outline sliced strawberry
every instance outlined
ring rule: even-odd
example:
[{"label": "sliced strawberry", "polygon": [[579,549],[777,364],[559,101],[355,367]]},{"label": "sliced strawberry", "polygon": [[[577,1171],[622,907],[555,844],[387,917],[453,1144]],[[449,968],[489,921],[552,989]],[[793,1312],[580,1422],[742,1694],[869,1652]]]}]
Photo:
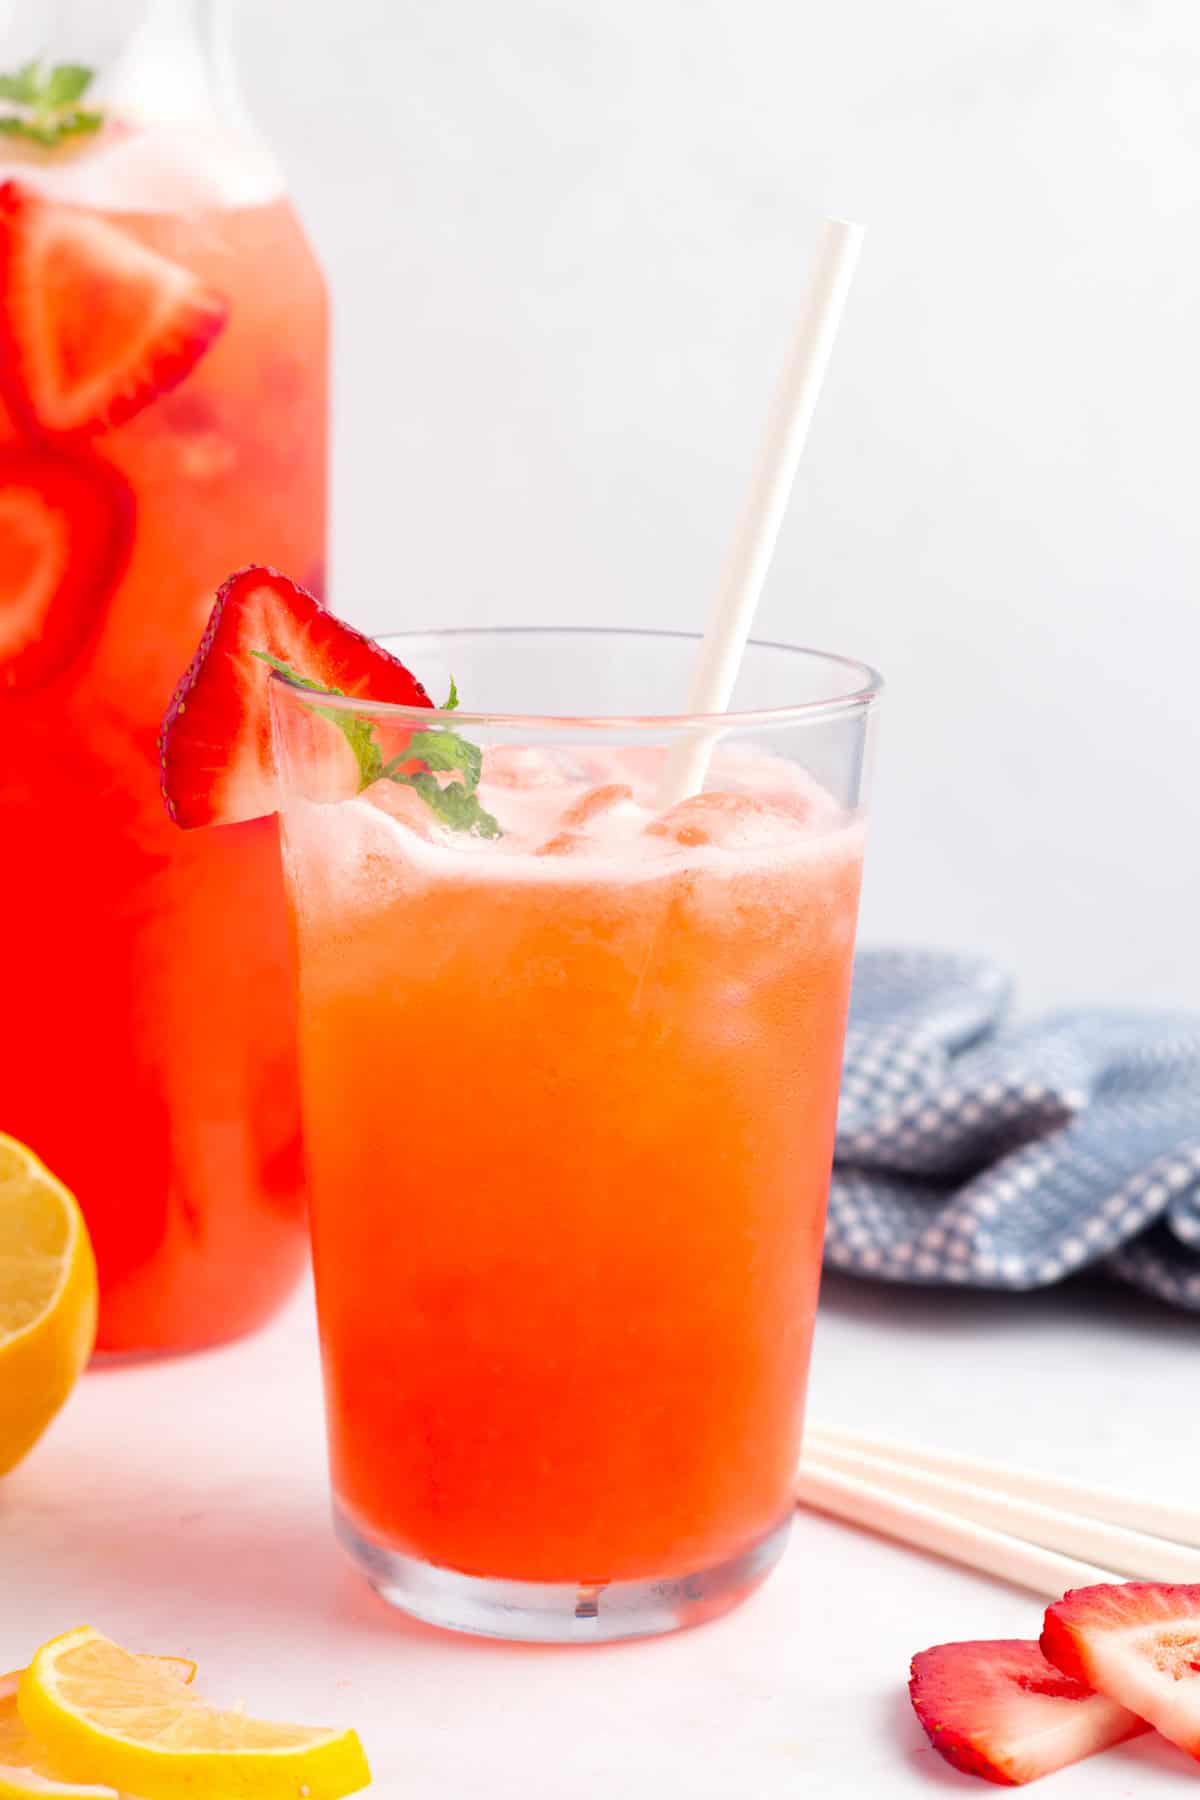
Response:
[{"label": "sliced strawberry", "polygon": [[119,472],[97,459],[69,456],[51,447],[25,444],[0,448],[0,690],[25,690],[42,685],[68,664],[89,641],[102,617],[105,603],[123,572],[131,543],[134,509],[133,495]]},{"label": "sliced strawberry", "polygon": [[1133,1710],[1192,1756],[1200,1759],[1200,1584],[1131,1583],[1075,1589],[1047,1610],[1041,1644],[1043,1651],[1055,1665]]},{"label": "sliced strawberry", "polygon": [[[253,654],[259,650],[287,664],[295,673],[328,689],[392,704],[432,707],[428,694],[402,663],[365,636],[327,613],[314,596],[271,568],[252,566],[233,575],[222,586],[194,659],[178,685],[165,717],[160,742],[163,793],[171,815],[183,828],[228,823],[269,814],[278,808],[268,697],[269,667]],[[345,754],[345,742],[335,730],[324,734],[332,754]]]},{"label": "sliced strawberry", "polygon": [[130,418],[154,397],[180,383],[226,323],[226,300],[191,273],[100,218],[50,201],[11,180],[0,187],[0,379],[10,406],[28,429],[60,434],[100,430]]},{"label": "sliced strawberry", "polygon": [[1148,1729],[1143,1720],[1049,1663],[1035,1642],[1028,1640],[992,1640],[943,1644],[919,1653],[911,1661],[910,1702],[935,1749],[956,1768],[1002,1785],[1024,1784]]}]

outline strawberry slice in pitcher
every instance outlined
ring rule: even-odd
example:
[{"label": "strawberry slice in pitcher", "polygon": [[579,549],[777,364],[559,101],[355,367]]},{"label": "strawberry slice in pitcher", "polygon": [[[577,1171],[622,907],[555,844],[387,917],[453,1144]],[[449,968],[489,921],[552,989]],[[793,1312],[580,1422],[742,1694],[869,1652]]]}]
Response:
[{"label": "strawberry slice in pitcher", "polygon": [[103,430],[133,416],[155,397],[181,382],[226,324],[226,301],[190,271],[142,245],[106,221],[49,200],[11,180],[0,187],[0,376],[9,406],[27,429],[59,434]]},{"label": "strawberry slice in pitcher", "polygon": [[[160,740],[162,789],[174,822],[185,828],[237,822],[275,812],[277,797],[269,708],[270,661],[284,665],[305,683],[348,696],[413,707],[433,707],[426,690],[400,661],[358,631],[329,614],[312,594],[273,569],[254,565],[231,576],[220,589],[202,641],[167,710]],[[345,741],[336,730],[323,734],[329,757],[344,761]]]},{"label": "strawberry slice in pitcher", "polygon": [[47,446],[22,444],[0,448],[0,692],[25,690],[42,685],[72,661],[96,630],[108,598],[124,570],[132,538],[134,507],[132,492],[117,471],[101,461],[70,456]]}]

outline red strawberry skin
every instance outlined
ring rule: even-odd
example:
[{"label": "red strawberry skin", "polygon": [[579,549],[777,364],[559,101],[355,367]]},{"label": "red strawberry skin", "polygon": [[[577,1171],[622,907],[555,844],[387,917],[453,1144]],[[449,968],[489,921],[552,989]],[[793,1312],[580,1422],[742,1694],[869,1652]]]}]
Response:
[{"label": "red strawberry skin", "polygon": [[162,790],[172,819],[185,828],[237,822],[277,811],[277,789],[268,692],[271,671],[253,652],[262,650],[288,664],[297,674],[347,695],[414,707],[433,706],[424,688],[399,661],[361,633],[333,617],[312,594],[272,568],[253,565],[234,574],[221,586],[201,642],[167,709],[160,738]]},{"label": "red strawberry skin", "polygon": [[1060,1669],[1083,1680],[1141,1716],[1189,1754],[1200,1760],[1200,1584],[1126,1583],[1072,1590],[1047,1610],[1041,1641],[1043,1652]]},{"label": "red strawberry skin", "polygon": [[1022,1785],[1146,1730],[1145,1723],[1121,1706],[1068,1677],[1046,1659],[1035,1641],[1004,1639],[943,1644],[918,1653],[911,1662],[910,1702],[935,1749],[956,1768],[1000,1785]]},{"label": "red strawberry skin", "polygon": [[0,447],[0,693],[28,691],[44,685],[75,660],[93,637],[103,617],[105,604],[125,569],[133,537],[134,499],[126,481],[115,469],[98,459],[73,456],[47,445],[19,444]]},{"label": "red strawberry skin", "polygon": [[106,220],[48,200],[16,181],[0,184],[0,383],[12,412],[28,432],[64,435],[102,431],[132,417],[153,399],[181,382],[226,324],[228,309],[225,299],[184,268],[139,243]]}]

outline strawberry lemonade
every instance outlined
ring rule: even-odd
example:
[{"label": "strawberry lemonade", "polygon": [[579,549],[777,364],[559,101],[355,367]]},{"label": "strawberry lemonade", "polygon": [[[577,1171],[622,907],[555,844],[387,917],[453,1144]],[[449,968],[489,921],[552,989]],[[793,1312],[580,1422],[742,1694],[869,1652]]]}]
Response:
[{"label": "strawberry lemonade", "polygon": [[334,1482],[348,1528],[367,1542],[467,1574],[551,1583],[678,1578],[740,1557],[786,1517],[816,1296],[861,853],[857,827],[816,822],[786,763],[727,759],[712,772],[721,787],[658,816],[646,784],[618,753],[582,772],[536,758],[530,790],[505,785],[523,766],[500,749],[485,757],[481,799],[509,827],[494,845],[431,841],[407,798],[401,814],[386,788],[341,807],[292,808],[287,824],[301,970],[301,1045]]},{"label": "strawberry lemonade", "polygon": [[6,1029],[0,1042],[0,1125],[30,1144],[80,1197],[95,1243],[102,1290],[99,1343],[104,1350],[175,1349],[248,1330],[276,1306],[300,1269],[303,1246],[293,1032],[276,823],[267,817],[189,839],[174,830],[160,803],[156,738],[164,707],[228,569],[253,555],[280,561],[319,588],[324,549],[326,316],[322,280],[294,216],[261,154],[229,142],[112,121],[59,147],[5,137],[0,167],[0,808],[7,871],[0,908]]},{"label": "strawberry lemonade", "polygon": [[[807,653],[752,646],[749,659],[818,689],[813,703],[730,716],[701,793],[664,807],[657,796],[674,722],[614,718],[602,690],[632,686],[635,663],[651,695],[683,684],[681,641],[639,634],[482,632],[389,641],[448,705],[438,713],[420,686],[405,705],[379,705],[382,650],[340,627],[278,576],[250,570],[228,585],[163,736],[167,795],[184,825],[248,816],[277,802],[252,674],[253,658],[267,662],[283,793],[284,859],[298,955],[301,1076],[333,1484],[341,1535],[378,1589],[400,1606],[444,1625],[527,1638],[617,1637],[683,1625],[734,1604],[775,1562],[787,1531],[818,1282],[862,854],[865,771],[874,689],[870,672]],[[452,711],[458,691],[487,702],[541,680],[568,716],[541,720]],[[555,655],[573,645],[575,676],[555,678]],[[388,657],[393,693],[407,672]]]}]

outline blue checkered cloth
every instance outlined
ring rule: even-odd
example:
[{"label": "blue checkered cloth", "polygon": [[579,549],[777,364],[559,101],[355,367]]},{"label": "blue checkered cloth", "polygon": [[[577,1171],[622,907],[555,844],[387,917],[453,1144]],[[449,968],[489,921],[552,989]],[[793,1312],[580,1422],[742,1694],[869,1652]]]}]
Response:
[{"label": "blue checkered cloth", "polygon": [[827,1263],[854,1274],[898,1282],[1024,1290],[1048,1285],[1088,1267],[1100,1268],[1176,1305],[1200,1311],[1200,1016],[1097,1008],[1062,1011],[1029,1023],[1007,1021],[1012,982],[987,961],[939,952],[863,951],[856,960],[826,1244]]}]

